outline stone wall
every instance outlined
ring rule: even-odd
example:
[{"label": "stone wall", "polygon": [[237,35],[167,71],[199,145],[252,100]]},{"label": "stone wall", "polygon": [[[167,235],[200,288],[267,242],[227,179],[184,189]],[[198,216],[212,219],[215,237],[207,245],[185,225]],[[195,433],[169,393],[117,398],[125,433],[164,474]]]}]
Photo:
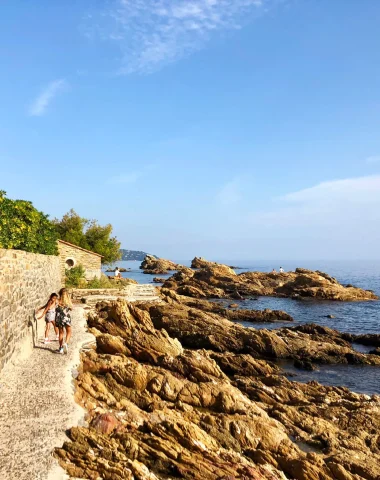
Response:
[{"label": "stone wall", "polygon": [[39,340],[38,337],[43,337],[44,320],[36,321],[34,317],[34,310],[46,303],[49,296],[52,292],[58,292],[61,287],[60,262],[58,256],[50,256],[30,253],[17,250],[8,250],[0,249],[0,370],[14,356],[37,344]]},{"label": "stone wall", "polygon": [[101,256],[97,254],[60,240],[58,242],[61,270],[61,276],[63,283],[65,276],[65,269],[80,265],[84,266],[85,272],[85,276],[88,281],[95,277],[99,278],[101,275]]}]

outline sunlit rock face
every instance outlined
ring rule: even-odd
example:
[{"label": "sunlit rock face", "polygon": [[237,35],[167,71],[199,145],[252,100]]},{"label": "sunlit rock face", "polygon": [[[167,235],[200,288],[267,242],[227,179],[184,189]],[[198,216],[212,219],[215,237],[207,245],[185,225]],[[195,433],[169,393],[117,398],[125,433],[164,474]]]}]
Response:
[{"label": "sunlit rock face", "polygon": [[[306,384],[288,381],[279,368],[267,360],[278,357],[301,358],[304,351],[310,349],[310,360],[314,362],[335,358],[340,359],[353,352],[348,341],[331,331],[285,329],[275,332],[247,329],[210,310],[208,303],[188,306],[176,293],[167,291],[159,305],[131,305],[122,300],[100,303],[87,321],[97,340],[97,347],[82,355],[82,370],[77,379],[77,399],[88,411],[88,427],[74,427],[69,432],[70,440],[54,453],[71,477],[110,480],[139,479],[145,480],[177,478],[206,480],[227,479],[278,480],[378,479],[380,474],[379,430],[380,424],[380,397],[355,394],[344,388],[325,387],[313,382]],[[379,356],[358,354],[368,361]]]},{"label": "sunlit rock face", "polygon": [[323,272],[298,268],[293,272],[286,272],[282,273],[274,272],[267,273],[263,272],[246,272],[237,275],[231,267],[202,259],[195,258],[191,264],[197,266],[198,270],[192,271],[188,269],[180,274],[175,274],[164,283],[165,287],[175,290],[180,294],[196,298],[229,298],[238,299],[250,296],[269,296],[288,297],[296,299],[314,299],[344,301],[352,301],[375,300],[379,298],[371,291],[351,286],[343,286],[334,278]]}]

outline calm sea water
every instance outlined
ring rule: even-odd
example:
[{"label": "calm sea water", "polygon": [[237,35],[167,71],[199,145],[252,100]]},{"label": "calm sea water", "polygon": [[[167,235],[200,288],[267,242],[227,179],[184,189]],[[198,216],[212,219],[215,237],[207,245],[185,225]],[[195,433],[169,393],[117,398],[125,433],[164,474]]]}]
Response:
[{"label": "calm sea water", "polygon": [[[277,322],[272,324],[242,323],[248,327],[273,329],[285,326],[301,324],[312,322],[330,327],[343,332],[358,333],[375,333],[380,334],[380,301],[360,302],[297,301],[289,299],[259,296],[257,300],[245,300],[238,303],[241,308],[262,310],[266,308],[284,310],[294,317],[295,321],[291,324]],[[274,267],[277,271],[281,265],[286,271],[300,267],[323,271],[333,276],[342,284],[349,284],[366,289],[370,289],[380,296],[380,261],[368,262],[370,261],[325,262],[321,261],[265,262],[217,260],[222,263],[242,267],[237,273],[248,271],[271,271]],[[306,382],[312,380],[316,380],[323,384],[347,386],[352,390],[370,394],[375,393],[380,394],[380,367],[356,366],[322,366],[315,372],[302,372],[285,363],[283,367],[298,381]],[[141,262],[118,262],[118,267],[131,268],[131,271],[121,274],[125,277],[132,278],[141,283],[151,283],[155,275],[146,275],[139,268]],[[190,267],[190,261],[176,261]],[[359,345],[355,347],[360,351],[367,350]],[[160,278],[168,278],[170,275],[159,275]],[[333,314],[333,319],[326,318]]]}]

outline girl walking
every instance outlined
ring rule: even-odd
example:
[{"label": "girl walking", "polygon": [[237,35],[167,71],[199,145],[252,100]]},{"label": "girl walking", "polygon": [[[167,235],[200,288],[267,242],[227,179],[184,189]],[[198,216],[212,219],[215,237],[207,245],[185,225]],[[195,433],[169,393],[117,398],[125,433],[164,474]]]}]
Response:
[{"label": "girl walking", "polygon": [[50,325],[54,325],[53,326],[56,336],[56,340],[58,340],[58,329],[55,323],[56,312],[56,308],[58,303],[59,298],[56,293],[52,293],[49,298],[48,302],[37,310],[36,313],[42,310],[44,310],[40,317],[35,317],[38,319],[42,318],[45,314],[45,323],[46,321],[44,344],[50,343],[49,336]]},{"label": "girl walking", "polygon": [[[68,344],[71,337],[71,316],[72,304],[71,299],[68,292],[66,288],[62,288],[59,293],[60,297],[56,309],[56,316],[55,321],[57,326],[59,330],[59,348],[58,352],[61,354],[68,353]],[[66,333],[66,338],[64,343],[64,330]]]}]

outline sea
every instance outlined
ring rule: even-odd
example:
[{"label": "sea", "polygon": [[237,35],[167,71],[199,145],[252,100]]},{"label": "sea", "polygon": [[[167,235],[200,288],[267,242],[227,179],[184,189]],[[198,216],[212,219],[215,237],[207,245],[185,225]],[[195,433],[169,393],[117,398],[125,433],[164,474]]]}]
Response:
[{"label": "sea", "polygon": [[[268,308],[274,310],[284,310],[296,320],[290,324],[289,322],[258,323],[242,322],[245,327],[260,329],[275,329],[309,323],[314,323],[332,328],[344,332],[358,334],[369,333],[380,334],[380,301],[356,302],[308,301],[299,301],[286,298],[266,297],[259,297],[238,302],[239,308],[261,310]],[[269,272],[282,266],[285,271],[293,271],[298,267],[323,271],[334,277],[342,284],[351,284],[358,287],[372,290],[380,297],[380,261],[358,261],[354,260],[342,261],[254,261],[215,259],[215,261],[239,268],[235,272],[256,271]],[[294,368],[292,362],[281,362],[281,366],[287,373],[290,379],[302,382],[314,380],[326,385],[347,387],[355,392],[370,394],[380,394],[380,366],[320,365],[316,371],[308,372]],[[153,277],[168,278],[174,273],[166,275],[156,275],[144,274],[140,268],[140,262],[136,261],[125,262],[121,261],[117,265],[131,270],[122,274],[123,277],[135,279],[138,283],[153,283]],[[357,351],[365,353],[372,349],[355,343],[353,346]],[[175,262],[186,266],[190,266],[191,261],[174,260]],[[335,318],[328,318],[329,314]]]}]

